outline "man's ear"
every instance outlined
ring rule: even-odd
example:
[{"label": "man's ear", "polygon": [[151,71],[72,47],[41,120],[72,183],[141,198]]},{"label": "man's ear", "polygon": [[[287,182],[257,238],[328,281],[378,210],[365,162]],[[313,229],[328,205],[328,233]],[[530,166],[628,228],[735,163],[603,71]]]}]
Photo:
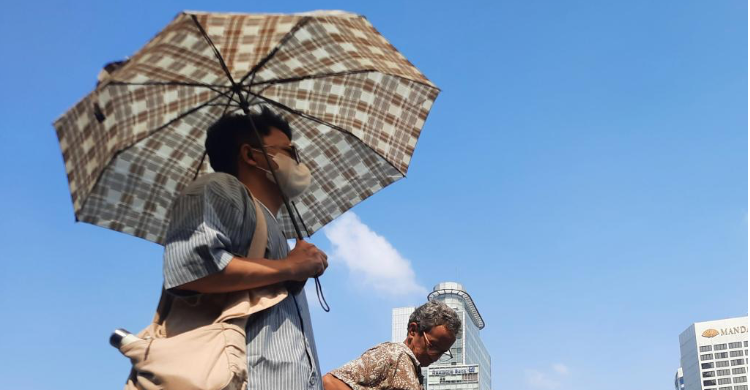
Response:
[{"label": "man's ear", "polygon": [[411,334],[416,335],[417,332],[418,334],[418,326],[416,322],[410,322],[408,326],[408,333]]},{"label": "man's ear", "polygon": [[252,147],[248,144],[243,144],[240,149],[239,158],[240,156],[241,161],[245,162],[247,164],[252,166],[256,166],[258,164],[257,163],[253,155],[253,151]]}]

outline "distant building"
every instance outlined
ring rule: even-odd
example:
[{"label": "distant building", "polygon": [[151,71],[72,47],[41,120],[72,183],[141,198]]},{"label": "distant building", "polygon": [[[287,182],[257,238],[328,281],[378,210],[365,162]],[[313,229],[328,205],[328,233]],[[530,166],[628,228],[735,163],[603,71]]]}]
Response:
[{"label": "distant building", "polygon": [[[695,323],[690,326],[679,336],[681,356],[681,368],[678,372],[675,381],[675,385],[678,390],[748,390],[747,376],[748,362],[748,317],[740,317],[720,320]],[[677,388],[681,374],[683,387]]]},{"label": "distant building", "polygon": [[[457,337],[451,351],[453,358],[445,356],[422,371],[425,377],[424,390],[450,390],[454,389],[471,390],[491,390],[491,358],[480,338],[480,330],[484,328],[485,324],[471,296],[466,292],[461,284],[453,282],[444,282],[435,286],[432,292],[428,295],[428,299],[442,301],[455,310],[462,322],[462,331]],[[393,308],[392,317],[392,342],[403,342],[406,337],[409,317],[415,308],[411,307]]]},{"label": "distant building", "polygon": [[411,314],[415,309],[415,307],[401,307],[392,309],[392,335],[391,342],[402,342],[406,339],[407,333],[408,321]]}]

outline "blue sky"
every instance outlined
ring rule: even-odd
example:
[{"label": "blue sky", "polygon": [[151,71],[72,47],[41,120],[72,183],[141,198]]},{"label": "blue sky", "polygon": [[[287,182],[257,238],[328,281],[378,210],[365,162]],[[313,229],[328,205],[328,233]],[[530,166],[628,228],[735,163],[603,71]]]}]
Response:
[{"label": "blue sky", "polygon": [[[342,9],[362,13],[442,90],[428,119],[407,177],[353,209],[354,214],[314,236],[313,242],[331,254],[331,267],[322,280],[332,311],[324,314],[312,298],[313,321],[324,372],[354,358],[371,345],[390,339],[390,308],[423,303],[424,291],[441,281],[458,280],[469,290],[487,324],[481,334],[492,356],[493,389],[587,390],[670,387],[679,361],[678,334],[695,321],[746,315],[748,306],[747,1],[557,1],[515,0],[459,3],[446,1],[316,2],[145,1],[13,2],[4,5],[0,23],[4,44],[0,144],[0,259],[0,371],[5,389],[119,389],[127,374],[128,362],[106,343],[113,328],[141,329],[151,319],[161,283],[161,250],[157,245],[85,224],[75,224],[62,160],[51,122],[91,90],[102,64],[132,54],[183,9],[248,12],[291,12],[318,9]],[[357,244],[384,255],[353,258],[345,246]],[[381,288],[390,279],[405,287],[396,292]],[[354,236],[337,234],[343,227],[360,233]]]}]

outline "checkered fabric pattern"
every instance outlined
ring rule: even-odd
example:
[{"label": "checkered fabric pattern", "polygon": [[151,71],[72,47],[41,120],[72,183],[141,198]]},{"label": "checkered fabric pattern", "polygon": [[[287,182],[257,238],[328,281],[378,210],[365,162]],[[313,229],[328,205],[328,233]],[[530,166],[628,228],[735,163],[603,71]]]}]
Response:
[{"label": "checkered fabric pattern", "polygon": [[[336,11],[283,15],[274,15],[184,12],[54,123],[65,162],[76,219],[160,243],[164,240],[171,202],[193,178],[211,171],[203,145],[207,128],[223,115],[241,112],[239,92],[254,111],[265,105],[289,121],[295,142],[312,172],[313,181],[308,192],[295,202],[309,235],[345,211],[405,175],[422,128],[439,90],[360,15]],[[296,236],[287,210],[282,210],[280,220],[288,238]]]}]

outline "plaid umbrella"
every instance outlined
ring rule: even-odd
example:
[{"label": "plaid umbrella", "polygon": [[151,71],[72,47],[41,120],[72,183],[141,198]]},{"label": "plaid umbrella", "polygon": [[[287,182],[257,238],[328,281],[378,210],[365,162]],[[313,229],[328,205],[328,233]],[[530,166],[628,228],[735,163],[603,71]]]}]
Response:
[{"label": "plaid umbrella", "polygon": [[[307,192],[295,202],[308,236],[350,208],[406,174],[419,134],[439,90],[391,45],[363,16],[336,11],[286,15],[183,12],[139,51],[115,69],[90,93],[54,123],[62,150],[76,219],[160,243],[164,241],[171,203],[183,188],[201,174],[212,172],[203,147],[207,128],[224,114],[258,110],[261,104],[284,117],[293,129],[293,140],[312,173],[312,182]],[[296,235],[289,207],[281,212],[280,221],[288,238]]]}]

